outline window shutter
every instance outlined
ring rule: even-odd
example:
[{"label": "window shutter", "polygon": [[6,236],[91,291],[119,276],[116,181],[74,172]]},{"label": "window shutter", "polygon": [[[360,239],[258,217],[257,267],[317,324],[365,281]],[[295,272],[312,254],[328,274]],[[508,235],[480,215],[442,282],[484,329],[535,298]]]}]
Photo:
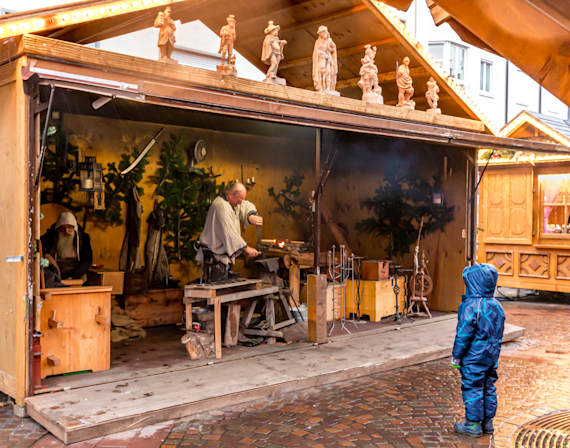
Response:
[{"label": "window shutter", "polygon": [[494,244],[515,244],[528,245],[532,244],[533,194],[533,173],[532,168],[493,170],[487,172],[483,180],[484,186],[481,199],[482,213],[482,220],[485,232],[484,242]]}]

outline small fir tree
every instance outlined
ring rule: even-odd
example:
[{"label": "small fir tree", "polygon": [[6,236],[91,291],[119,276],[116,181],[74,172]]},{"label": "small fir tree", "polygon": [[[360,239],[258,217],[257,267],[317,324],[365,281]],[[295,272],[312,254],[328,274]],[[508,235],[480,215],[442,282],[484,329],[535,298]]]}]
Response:
[{"label": "small fir tree", "polygon": [[[401,257],[410,252],[410,246],[416,243],[420,221],[424,218],[424,226],[422,232],[422,238],[439,229],[443,231],[446,224],[453,221],[455,207],[433,204],[433,191],[442,187],[441,174],[433,175],[431,183],[411,171],[406,171],[390,168],[386,170],[386,176],[382,185],[377,189],[374,197],[365,199],[364,204],[368,210],[372,210],[375,216],[362,221],[356,225],[356,229],[361,230],[388,241],[385,248],[391,259],[394,255]],[[390,247],[390,234],[393,241],[393,248]]]}]

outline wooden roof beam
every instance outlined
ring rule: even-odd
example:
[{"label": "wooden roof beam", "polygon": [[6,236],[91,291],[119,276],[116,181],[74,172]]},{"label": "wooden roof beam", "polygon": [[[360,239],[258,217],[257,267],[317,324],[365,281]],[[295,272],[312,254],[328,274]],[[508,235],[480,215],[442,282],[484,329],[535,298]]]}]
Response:
[{"label": "wooden roof beam", "polygon": [[[311,56],[288,61],[280,65],[279,70],[285,70],[285,69],[299,66],[303,66],[308,64],[312,64],[312,54]],[[342,49],[337,51],[337,57],[339,58],[350,55],[358,53],[364,54],[364,44],[355,46]],[[398,39],[394,37],[370,43],[370,45],[375,46],[378,48],[390,46],[398,44]]]},{"label": "wooden roof beam", "polygon": [[[420,104],[428,102],[425,96],[418,96],[411,99],[417,104]],[[452,99],[451,95],[445,93],[443,94],[439,94],[439,102],[443,101],[452,100]],[[397,105],[398,101],[399,100],[390,100],[384,102],[385,105],[389,105],[393,106]]]},{"label": "wooden roof beam", "polygon": [[[309,20],[298,22],[294,24],[286,26],[281,26],[281,33],[288,31],[296,31],[296,30],[310,27],[314,25],[320,25],[328,22],[346,17],[371,11],[366,5],[359,5],[354,7],[348,8],[321,16],[319,16]],[[255,34],[247,37],[244,39],[239,39],[244,42],[248,42],[252,40],[259,39],[259,34]]]},{"label": "wooden roof beam", "polygon": [[[338,81],[336,86],[337,90],[340,90],[349,88],[356,87],[360,78],[360,77]],[[390,82],[396,80],[396,71],[390,71],[392,72],[380,73],[378,74],[378,78],[379,84]],[[415,67],[410,69],[410,76],[413,78],[418,78],[430,76],[429,72],[425,68],[421,67]]]}]

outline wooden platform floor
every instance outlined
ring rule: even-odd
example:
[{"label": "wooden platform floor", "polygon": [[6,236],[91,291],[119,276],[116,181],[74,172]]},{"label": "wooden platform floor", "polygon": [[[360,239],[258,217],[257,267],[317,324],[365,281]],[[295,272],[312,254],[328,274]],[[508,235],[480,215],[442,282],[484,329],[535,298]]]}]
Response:
[{"label": "wooden platform floor", "polygon": [[[67,389],[62,392],[40,395],[27,399],[27,411],[33,418],[66,443],[72,443],[240,403],[307,388],[450,356],[455,332],[456,315],[448,315],[428,320],[402,324],[397,331],[393,326],[349,335],[345,334],[333,337],[329,343],[316,346],[305,343],[294,344],[253,357],[218,360],[212,364],[73,389]],[[523,335],[524,329],[507,324],[504,341],[509,341]]]},{"label": "wooden platform floor", "polygon": [[[47,391],[52,392],[96,385],[110,382],[137,378],[180,370],[194,368],[206,365],[213,360],[190,361],[185,348],[180,342],[180,338],[184,335],[185,331],[182,326],[171,325],[151,328],[147,328],[147,338],[118,342],[111,345],[111,369],[106,371],[84,373],[49,377],[43,380],[43,384],[48,387]],[[291,345],[281,342],[271,346],[263,345],[255,347],[236,346],[229,348],[223,348],[223,358],[215,362],[226,362],[273,353],[310,344],[304,343],[298,343]],[[380,322],[368,322],[354,326],[351,321],[346,321],[346,328],[353,334],[393,327],[398,325],[393,319],[387,318]],[[337,321],[331,335],[333,337],[348,334]],[[413,318],[416,323],[427,321],[427,317]],[[444,316],[446,313],[434,312],[434,317]],[[410,323],[410,319],[404,318],[401,323]]]}]

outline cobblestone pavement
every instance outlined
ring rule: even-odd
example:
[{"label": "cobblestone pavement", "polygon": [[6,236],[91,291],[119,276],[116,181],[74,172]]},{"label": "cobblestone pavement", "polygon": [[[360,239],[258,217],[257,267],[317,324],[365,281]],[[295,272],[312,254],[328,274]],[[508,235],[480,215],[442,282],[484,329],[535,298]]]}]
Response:
[{"label": "cobblestone pavement", "polygon": [[[529,420],[557,410],[570,409],[570,365],[539,357],[530,359],[518,355],[526,346],[513,345],[516,350],[508,347],[501,361],[498,382],[499,410],[495,423],[497,431],[493,440],[488,435],[477,439],[454,434],[453,425],[463,414],[459,373],[449,367],[449,359],[441,360],[262,400],[93,440],[70,446],[83,448],[106,447],[150,448],[182,446],[233,447],[261,446],[266,447],[300,446],[327,447],[355,446],[370,447],[438,447],[479,448],[491,446],[498,448],[510,448],[510,439],[518,427]],[[552,356],[563,357],[570,348],[569,328],[570,306],[507,302],[505,306],[508,322],[527,327],[526,340],[533,341],[532,350],[547,355],[547,350],[561,352]],[[11,436],[0,440],[0,446],[30,446],[29,440],[46,432],[30,421],[4,417],[0,408],[0,428],[8,424]],[[48,434],[35,444],[33,448],[62,447],[62,443]],[[23,433],[19,439],[11,439],[18,431]]]},{"label": "cobblestone pavement", "polygon": [[11,406],[7,405],[8,398],[0,392],[0,422],[0,448],[7,447],[29,447],[48,432],[42,427],[29,418],[21,419],[16,417],[13,412]]}]

